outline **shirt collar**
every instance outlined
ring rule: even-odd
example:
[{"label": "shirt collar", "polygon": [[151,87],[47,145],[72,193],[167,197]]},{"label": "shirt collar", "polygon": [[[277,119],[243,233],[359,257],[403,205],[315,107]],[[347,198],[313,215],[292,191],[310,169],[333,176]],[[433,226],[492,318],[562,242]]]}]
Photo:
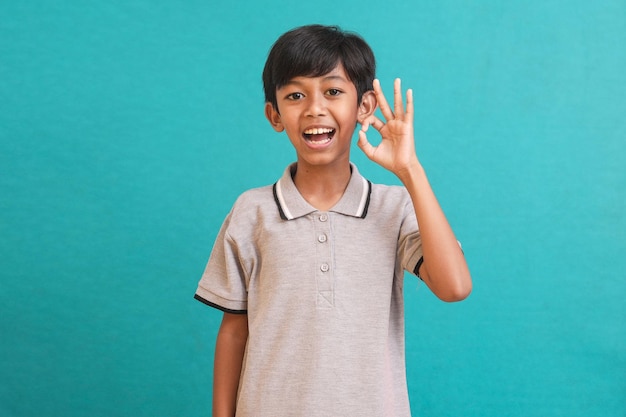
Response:
[{"label": "shirt collar", "polygon": [[[274,184],[273,188],[274,198],[281,218],[285,220],[290,220],[307,215],[318,210],[307,202],[298,191],[292,177],[292,173],[295,169],[295,163],[286,168],[281,178]],[[359,218],[365,218],[367,214],[372,187],[370,182],[360,175],[355,165],[351,163],[351,176],[347,187],[342,197],[329,211],[335,212]]]}]

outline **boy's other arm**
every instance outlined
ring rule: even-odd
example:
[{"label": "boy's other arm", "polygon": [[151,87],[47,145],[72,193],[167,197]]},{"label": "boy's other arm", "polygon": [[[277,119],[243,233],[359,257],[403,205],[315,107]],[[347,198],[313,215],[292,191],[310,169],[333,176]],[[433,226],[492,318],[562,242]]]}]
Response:
[{"label": "boy's other arm", "polygon": [[213,395],[213,407],[212,416],[217,417],[235,417],[237,394],[245,347],[247,342],[248,332],[247,314],[236,314],[224,313],[217,337],[214,362]]},{"label": "boy's other arm", "polygon": [[464,300],[471,291],[472,286],[470,274],[464,255],[452,230],[431,188],[425,173],[421,165],[409,170],[400,178],[410,194],[419,224],[423,253],[423,262],[418,272],[420,276],[432,291],[441,299],[449,302]]},{"label": "boy's other arm", "polygon": [[[396,79],[394,85],[394,110],[390,108],[383,94],[378,80],[374,80],[374,93],[382,114],[386,118],[386,123],[373,115],[362,121],[358,145],[369,158],[395,174],[404,184],[411,197],[419,225],[423,252],[423,262],[420,268],[420,276],[437,297],[445,301],[460,301],[467,297],[471,291],[472,286],[470,274],[463,253],[430,185],[425,172],[415,153],[413,126],[413,99],[411,90],[407,91],[406,112],[403,103],[400,80]],[[367,141],[366,132],[370,125],[380,132],[383,140],[376,148]]]}]

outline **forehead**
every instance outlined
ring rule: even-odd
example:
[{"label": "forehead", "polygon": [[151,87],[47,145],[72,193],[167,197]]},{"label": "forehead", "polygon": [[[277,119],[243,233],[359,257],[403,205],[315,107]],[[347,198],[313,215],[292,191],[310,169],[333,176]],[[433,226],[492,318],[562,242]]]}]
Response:
[{"label": "forehead", "polygon": [[277,89],[279,90],[287,87],[294,86],[299,86],[306,85],[314,83],[323,83],[327,82],[342,83],[348,83],[352,84],[343,67],[343,65],[339,64],[337,66],[327,73],[322,75],[316,76],[297,76],[292,78],[286,82],[284,86]]}]

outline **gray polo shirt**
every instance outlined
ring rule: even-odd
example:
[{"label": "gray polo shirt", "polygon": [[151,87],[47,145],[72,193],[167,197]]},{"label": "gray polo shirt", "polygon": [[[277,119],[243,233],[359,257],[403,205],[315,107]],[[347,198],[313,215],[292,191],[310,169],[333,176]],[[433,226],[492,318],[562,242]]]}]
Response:
[{"label": "gray polo shirt", "polygon": [[200,301],[227,312],[248,314],[249,333],[238,395],[237,416],[271,417],[362,416],[409,416],[410,412],[405,373],[403,284],[404,270],[415,272],[421,263],[422,255],[420,235],[410,197],[403,187],[372,184],[361,176],[353,164],[350,182],[341,200],[330,211],[319,211],[306,202],[296,188],[292,178],[293,164],[274,185],[247,191],[238,198],[222,226],[195,296]]}]

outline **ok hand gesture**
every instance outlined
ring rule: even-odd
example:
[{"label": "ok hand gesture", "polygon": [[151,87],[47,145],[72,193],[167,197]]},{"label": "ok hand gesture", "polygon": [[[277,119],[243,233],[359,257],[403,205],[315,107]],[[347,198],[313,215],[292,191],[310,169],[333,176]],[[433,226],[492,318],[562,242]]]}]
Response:
[{"label": "ok hand gesture", "polygon": [[[413,126],[414,110],[412,90],[407,90],[406,97],[406,110],[404,109],[400,79],[395,79],[394,84],[394,105],[393,112],[382,91],[379,80],[374,80],[373,86],[378,105],[386,122],[373,115],[370,116],[363,121],[359,136],[358,145],[367,157],[400,177],[412,168],[419,165],[415,151]],[[382,141],[376,146],[372,146],[366,136],[369,126],[373,126],[382,136]]]}]

